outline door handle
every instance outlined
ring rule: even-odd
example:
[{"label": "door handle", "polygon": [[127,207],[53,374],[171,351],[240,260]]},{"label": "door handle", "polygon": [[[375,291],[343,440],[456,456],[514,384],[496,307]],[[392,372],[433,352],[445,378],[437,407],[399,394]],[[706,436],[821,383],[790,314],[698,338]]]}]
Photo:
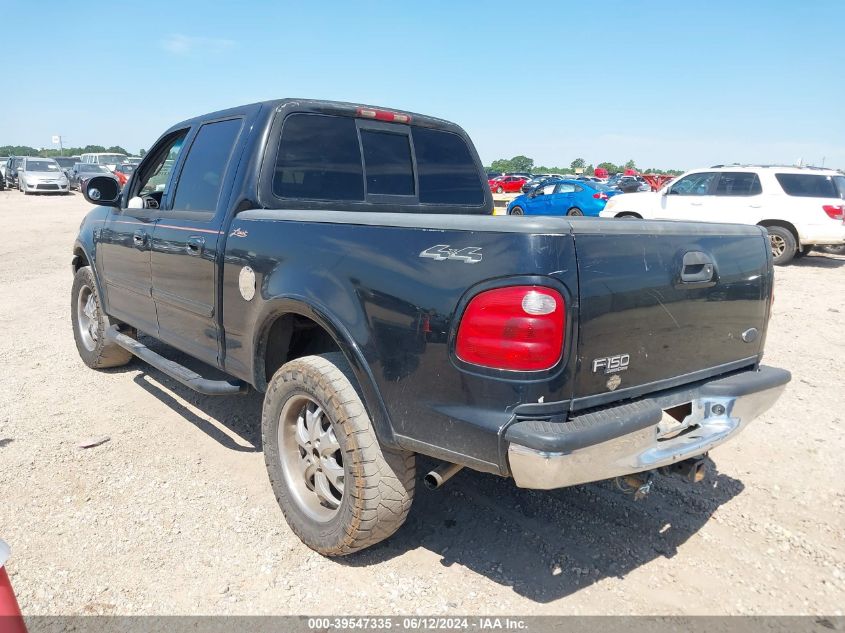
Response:
[{"label": "door handle", "polygon": [[682,283],[693,283],[710,282],[713,278],[715,270],[714,262],[710,256],[705,253],[698,251],[692,251],[684,254],[682,262],[682,268],[680,278]]},{"label": "door handle", "polygon": [[201,255],[204,248],[205,240],[203,237],[193,236],[188,239],[186,245],[186,249],[189,255]]},{"label": "door handle", "polygon": [[133,235],[133,242],[136,247],[142,247],[146,244],[147,238],[147,233],[142,230],[137,230]]}]

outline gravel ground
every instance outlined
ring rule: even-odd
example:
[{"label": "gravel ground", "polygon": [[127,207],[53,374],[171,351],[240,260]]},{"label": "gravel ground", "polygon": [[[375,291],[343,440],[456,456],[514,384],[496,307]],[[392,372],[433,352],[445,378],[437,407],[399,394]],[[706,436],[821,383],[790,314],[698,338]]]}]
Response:
[{"label": "gravel ground", "polygon": [[[0,191],[0,220],[8,229],[0,281],[0,534],[14,549],[8,568],[25,614],[389,614],[393,613],[522,614],[841,614],[845,600],[845,488],[842,481],[845,326],[845,258],[814,254],[777,271],[776,301],[767,344],[767,363],[792,370],[793,381],[775,409],[749,427],[737,440],[712,452],[711,472],[699,486],[661,477],[645,501],[635,502],[604,483],[547,492],[519,491],[508,480],[464,470],[438,493],[420,487],[409,521],[390,541],[348,559],[329,561],[310,551],[288,529],[271,493],[260,452],[260,397],[218,399],[197,395],[137,361],[121,369],[98,372],[87,369],[77,357],[70,328],[70,247],[87,206],[79,195],[45,199]],[[80,441],[105,434],[110,442],[80,450]]]}]

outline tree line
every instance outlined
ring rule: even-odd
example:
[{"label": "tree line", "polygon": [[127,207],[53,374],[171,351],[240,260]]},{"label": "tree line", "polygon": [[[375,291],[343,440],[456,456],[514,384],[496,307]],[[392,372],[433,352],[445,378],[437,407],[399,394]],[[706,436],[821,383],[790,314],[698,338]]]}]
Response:
[{"label": "tree line", "polygon": [[582,158],[577,158],[570,163],[569,167],[536,166],[533,159],[520,154],[510,159],[499,159],[492,162],[490,166],[484,168],[488,171],[501,173],[510,172],[548,173],[559,173],[563,174],[576,173],[581,170],[588,175],[594,174],[596,168],[604,168],[611,174],[623,172],[628,169],[632,169],[638,172],[660,174],[679,175],[684,172],[680,170],[654,168],[640,169],[633,158],[620,166],[610,162],[602,162],[595,166],[589,164]]},{"label": "tree line", "polygon": [[[73,156],[80,155],[84,153],[115,153],[131,155],[129,151],[120,146],[114,146],[108,147],[96,145],[88,145],[84,147],[66,147],[62,149],[64,150],[43,148],[39,149],[27,146],[0,146],[0,156],[21,156],[44,157]],[[138,155],[143,156],[146,152],[143,148]]]}]

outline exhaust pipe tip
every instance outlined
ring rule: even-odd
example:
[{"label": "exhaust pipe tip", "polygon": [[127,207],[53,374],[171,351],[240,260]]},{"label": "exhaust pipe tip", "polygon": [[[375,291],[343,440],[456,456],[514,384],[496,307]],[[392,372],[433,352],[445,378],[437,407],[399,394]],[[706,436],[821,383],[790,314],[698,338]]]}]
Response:
[{"label": "exhaust pipe tip", "polygon": [[433,471],[424,476],[423,480],[426,487],[431,490],[434,490],[440,487],[443,483],[442,478]]},{"label": "exhaust pipe tip", "polygon": [[447,462],[442,464],[435,469],[426,474],[423,479],[424,485],[431,490],[435,490],[439,488],[461,470],[463,466]]}]

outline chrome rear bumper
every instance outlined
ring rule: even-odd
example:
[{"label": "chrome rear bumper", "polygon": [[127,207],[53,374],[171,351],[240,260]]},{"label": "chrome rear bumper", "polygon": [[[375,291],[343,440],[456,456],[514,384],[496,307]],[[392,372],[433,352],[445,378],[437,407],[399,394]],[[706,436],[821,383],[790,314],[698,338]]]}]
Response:
[{"label": "chrome rear bumper", "polygon": [[[651,398],[574,417],[563,423],[523,421],[511,425],[504,436],[509,439],[508,458],[511,474],[519,488],[550,489],[585,483],[650,470],[701,455],[738,434],[750,421],[764,412],[774,404],[791,378],[788,371],[762,366],[759,371],[749,371],[706,383],[693,389],[679,389]],[[680,422],[665,410],[690,402],[690,411]]]}]

